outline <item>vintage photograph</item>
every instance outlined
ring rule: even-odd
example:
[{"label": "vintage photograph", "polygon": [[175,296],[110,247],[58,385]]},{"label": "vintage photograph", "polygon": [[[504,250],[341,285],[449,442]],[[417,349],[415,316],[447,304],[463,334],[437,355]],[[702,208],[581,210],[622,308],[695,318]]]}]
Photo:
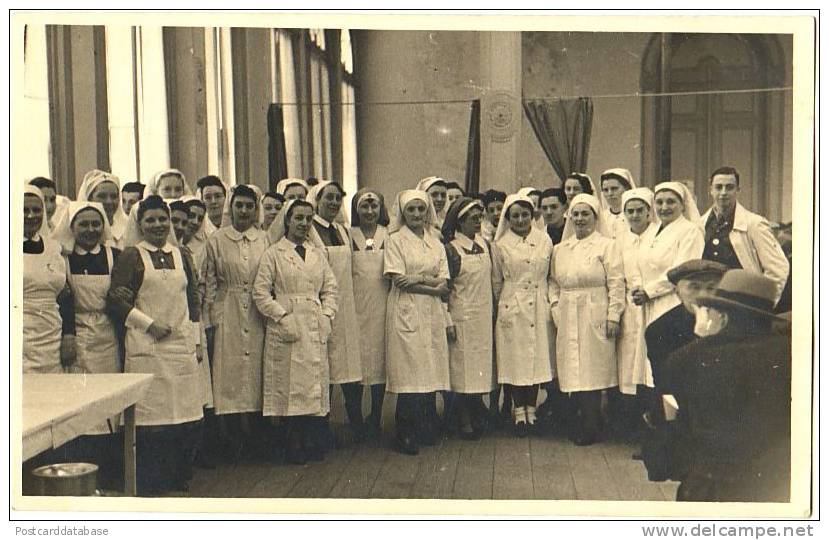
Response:
[{"label": "vintage photograph", "polygon": [[160,497],[244,511],[244,499],[286,499],[759,503],[756,516],[808,510],[811,475],[811,268],[804,261],[793,281],[792,244],[798,242],[800,260],[811,261],[814,26],[809,17],[677,18],[515,16],[507,20],[363,15],[76,13],[13,13],[13,116],[16,122],[11,189],[24,211],[11,230],[24,238],[11,325],[19,347],[11,362],[14,459],[10,465],[16,507],[48,509],[51,496],[87,497],[128,511]]}]

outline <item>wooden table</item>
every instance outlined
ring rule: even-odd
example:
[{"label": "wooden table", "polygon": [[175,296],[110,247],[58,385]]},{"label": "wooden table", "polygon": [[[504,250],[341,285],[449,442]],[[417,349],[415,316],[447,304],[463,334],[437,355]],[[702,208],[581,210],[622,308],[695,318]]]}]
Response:
[{"label": "wooden table", "polygon": [[136,496],[135,425],[135,405],[147,389],[152,378],[151,374],[23,374],[22,389],[22,457],[24,461],[44,451],[61,446],[123,411],[124,427],[125,493],[132,496]]}]

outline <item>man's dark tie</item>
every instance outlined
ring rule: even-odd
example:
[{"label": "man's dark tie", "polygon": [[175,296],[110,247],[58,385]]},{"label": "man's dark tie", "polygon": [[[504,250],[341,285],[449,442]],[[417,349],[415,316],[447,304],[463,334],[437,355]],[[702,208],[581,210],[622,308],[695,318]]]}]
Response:
[{"label": "man's dark tie", "polygon": [[305,260],[306,250],[306,248],[302,245],[296,245],[295,248],[296,251],[303,261]]},{"label": "man's dark tie", "polygon": [[23,243],[23,252],[30,254],[38,254],[43,253],[44,247],[42,239],[35,241],[29,239],[25,239]]},{"label": "man's dark tie", "polygon": [[342,245],[338,234],[337,229],[332,222],[328,227],[328,232],[330,240],[332,245],[337,246]]}]

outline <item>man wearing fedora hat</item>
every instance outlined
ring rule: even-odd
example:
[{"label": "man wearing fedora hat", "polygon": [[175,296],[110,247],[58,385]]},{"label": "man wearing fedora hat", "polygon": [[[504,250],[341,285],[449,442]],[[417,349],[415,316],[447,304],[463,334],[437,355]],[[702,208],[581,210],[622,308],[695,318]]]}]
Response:
[{"label": "man wearing fedora hat", "polygon": [[670,355],[664,365],[662,388],[676,397],[689,441],[690,467],[678,490],[677,501],[789,501],[790,453],[791,337],[771,332],[772,324],[777,318],[773,313],[777,295],[776,282],[762,275],[744,270],[727,271],[716,289],[697,298],[698,305],[696,331],[706,335]]}]

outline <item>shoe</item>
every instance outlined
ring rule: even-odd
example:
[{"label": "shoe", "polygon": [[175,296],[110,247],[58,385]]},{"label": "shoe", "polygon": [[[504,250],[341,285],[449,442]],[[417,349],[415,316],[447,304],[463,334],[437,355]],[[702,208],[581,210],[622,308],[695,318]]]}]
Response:
[{"label": "shoe", "polygon": [[437,436],[435,432],[435,429],[430,426],[422,428],[418,435],[418,442],[423,445],[429,446],[433,446],[437,444]]},{"label": "shoe", "polygon": [[419,451],[418,445],[413,438],[407,436],[397,437],[397,442],[398,450],[402,453],[406,455],[418,455]]},{"label": "shoe", "polygon": [[526,421],[522,421],[516,422],[514,426],[514,433],[517,437],[522,438],[526,438],[529,433],[529,427]]},{"label": "shoe", "polygon": [[286,452],[285,458],[287,463],[297,465],[305,465],[307,462],[307,456],[302,448],[289,448]]},{"label": "shoe", "polygon": [[358,423],[351,423],[350,428],[352,436],[352,440],[355,444],[359,444],[364,442],[368,437],[368,425],[364,422],[360,422]]},{"label": "shoe", "polygon": [[580,446],[588,446],[593,444],[597,442],[597,437],[593,436],[587,436],[581,435],[576,437],[574,441],[575,445]]}]

